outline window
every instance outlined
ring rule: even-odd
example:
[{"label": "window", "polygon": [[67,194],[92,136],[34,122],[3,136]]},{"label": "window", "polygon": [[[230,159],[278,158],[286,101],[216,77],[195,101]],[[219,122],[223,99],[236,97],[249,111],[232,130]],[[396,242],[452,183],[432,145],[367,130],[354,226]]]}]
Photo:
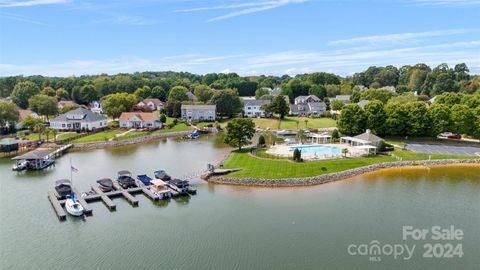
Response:
[{"label": "window", "polygon": [[65,124],[62,124],[63,129],[65,126]]},{"label": "window", "polygon": [[252,109],[250,108],[252,107],[247,107],[248,110]]}]

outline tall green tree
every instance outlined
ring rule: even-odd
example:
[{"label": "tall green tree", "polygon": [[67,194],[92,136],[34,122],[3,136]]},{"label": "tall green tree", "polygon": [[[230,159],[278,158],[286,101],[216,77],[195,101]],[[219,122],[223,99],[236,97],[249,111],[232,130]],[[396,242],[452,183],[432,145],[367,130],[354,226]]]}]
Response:
[{"label": "tall green tree", "polygon": [[27,116],[27,117],[23,119],[21,123],[24,127],[28,127],[29,129],[34,130],[34,129],[38,124],[42,124],[43,126],[43,122],[40,118],[36,118],[31,116]]},{"label": "tall green tree", "polygon": [[360,134],[361,132],[365,131],[366,125],[366,118],[365,113],[359,105],[355,104],[349,104],[345,105],[341,111],[340,117],[338,121],[338,127],[339,131],[343,134],[352,135]]},{"label": "tall green tree", "polygon": [[387,115],[386,125],[386,134],[396,136],[404,136],[408,134],[408,125],[409,117],[408,112],[404,104],[394,103],[389,103],[384,107]]},{"label": "tall green tree", "polygon": [[242,118],[236,118],[229,122],[226,127],[227,131],[224,141],[229,145],[233,147],[238,147],[238,151],[242,149],[242,147],[250,144],[255,132],[255,125],[252,119]]},{"label": "tall green tree", "polygon": [[425,103],[420,101],[412,102],[405,104],[406,109],[408,113],[408,122],[406,123],[408,126],[407,134],[414,136],[421,136],[429,134],[429,128],[430,120],[427,113],[427,108]]},{"label": "tall green tree", "polygon": [[170,91],[168,97],[168,101],[186,101],[188,100],[188,96],[187,93],[188,89],[186,87],[182,86],[174,86]]},{"label": "tall green tree", "polygon": [[331,106],[332,110],[333,110],[337,111],[342,109],[345,105],[342,101],[335,99],[333,101],[332,99]]},{"label": "tall green tree", "polygon": [[102,108],[105,113],[109,116],[115,119],[119,117],[122,112],[128,112],[132,110],[136,103],[137,98],[134,94],[120,93],[112,94],[105,97],[102,102]]},{"label": "tall green tree", "polygon": [[194,89],[194,94],[200,102],[206,103],[210,101],[214,94],[214,92],[209,86],[203,85],[196,85]]},{"label": "tall green tree", "polygon": [[473,134],[475,129],[475,125],[476,115],[474,115],[474,110],[470,109],[468,106],[464,105],[457,104],[451,107],[451,117],[453,126],[452,131],[457,133],[464,134]]},{"label": "tall green tree", "polygon": [[58,114],[58,111],[57,100],[55,97],[51,97],[46,95],[39,94],[39,95],[34,96],[29,99],[29,106],[31,110],[39,114],[44,116],[48,119],[50,118],[48,117]]},{"label": "tall green tree", "polygon": [[90,84],[83,86],[80,90],[80,98],[83,104],[89,104],[94,101],[97,101],[99,98],[99,94],[95,88],[94,85]]},{"label": "tall green tree", "polygon": [[228,89],[226,90],[216,91],[212,98],[212,103],[216,105],[217,113],[223,116],[226,116],[230,118],[237,114],[241,112],[242,108],[242,102],[239,97],[237,91],[233,89]]},{"label": "tall green tree", "polygon": [[20,107],[20,108],[25,109],[28,107],[28,100],[32,97],[40,93],[40,89],[39,88],[36,84],[30,81],[26,81],[16,84],[10,97],[11,97],[12,101]]},{"label": "tall green tree", "polygon": [[142,100],[147,98],[151,98],[152,96],[152,90],[149,86],[145,85],[145,86],[137,88],[134,93],[138,98]]},{"label": "tall green tree", "polygon": [[368,129],[369,129],[375,134],[380,135],[384,135],[386,131],[386,121],[387,117],[384,105],[381,101],[377,100],[373,100],[368,102],[365,106],[366,125]]},{"label": "tall green tree", "polygon": [[0,100],[0,127],[4,127],[8,124],[11,124],[17,122],[19,118],[19,112],[17,108],[14,103],[9,102]]},{"label": "tall green tree", "polygon": [[379,89],[371,88],[361,92],[360,99],[361,100],[379,100],[383,102],[383,103],[387,103],[388,100],[393,97],[394,94],[390,91],[386,89]]},{"label": "tall green tree", "polygon": [[316,96],[322,100],[326,97],[327,97],[327,91],[325,86],[323,85],[313,85],[310,89],[309,95],[314,95]]},{"label": "tall green tree", "polygon": [[289,113],[289,106],[285,100],[285,96],[281,95],[279,95],[274,97],[270,103],[266,104],[264,109],[269,112],[272,113],[280,115],[280,119],[283,119],[285,115]]},{"label": "tall green tree", "polygon": [[452,125],[451,120],[451,114],[449,106],[442,104],[438,103],[434,103],[429,107],[428,112],[428,117],[430,120],[430,127],[429,131],[431,136],[437,136],[443,132],[449,131]]},{"label": "tall green tree", "polygon": [[165,90],[162,86],[157,86],[153,87],[151,92],[152,98],[157,98],[161,100],[162,101],[166,101],[167,96],[167,92]]}]

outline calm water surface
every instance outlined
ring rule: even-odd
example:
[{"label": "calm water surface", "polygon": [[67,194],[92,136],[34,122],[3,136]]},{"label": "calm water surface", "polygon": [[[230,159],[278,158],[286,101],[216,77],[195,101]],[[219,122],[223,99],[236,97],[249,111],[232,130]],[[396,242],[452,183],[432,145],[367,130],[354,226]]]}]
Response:
[{"label": "calm water surface", "polygon": [[[155,203],[139,194],[139,207],[133,207],[122,198],[114,199],[118,211],[111,212],[100,202],[92,203],[93,215],[83,219],[69,217],[65,222],[58,221],[46,196],[57,179],[69,177],[69,157],[80,171],[74,175],[74,183],[79,190],[87,190],[98,178],[109,177],[114,178],[117,170],[128,169],[135,174],[152,173],[155,169],[164,168],[173,176],[189,175],[204,169],[207,163],[217,161],[229,152],[215,136],[197,141],[178,141],[171,139],[123,148],[71,153],[59,159],[55,168],[41,173],[15,173],[10,170],[12,162],[3,158],[0,162],[0,269],[477,269],[480,264],[480,167],[459,167],[424,169],[399,169],[370,174],[345,181],[307,188],[259,188],[210,185],[198,179],[193,181],[199,190],[194,197]],[[460,259],[422,259],[424,242],[402,241],[402,228],[405,224],[425,229],[435,225],[446,227],[452,225],[463,230],[465,236],[461,242],[465,255]],[[381,243],[417,245],[413,258],[407,261],[384,256],[380,262],[371,262],[368,257],[348,255],[347,248],[350,244],[370,243],[374,239]]]}]

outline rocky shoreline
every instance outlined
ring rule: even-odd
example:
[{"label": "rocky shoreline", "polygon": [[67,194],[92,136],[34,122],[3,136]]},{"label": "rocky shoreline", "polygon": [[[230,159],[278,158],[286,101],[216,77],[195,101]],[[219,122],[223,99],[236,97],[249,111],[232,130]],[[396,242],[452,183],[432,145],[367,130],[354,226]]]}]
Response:
[{"label": "rocky shoreline", "polygon": [[180,131],[182,132],[177,132],[163,133],[146,136],[122,140],[114,141],[97,142],[85,143],[74,144],[74,148],[85,150],[103,148],[112,147],[116,147],[128,145],[141,143],[152,140],[156,139],[172,137],[182,137],[191,133],[193,131]]},{"label": "rocky shoreline", "polygon": [[411,161],[388,162],[371,165],[348,170],[311,177],[301,178],[268,179],[254,178],[235,178],[223,176],[209,176],[207,175],[202,178],[211,183],[237,185],[272,187],[282,187],[305,186],[324,184],[330,182],[342,180],[346,179],[366,173],[383,169],[416,166],[438,166],[445,165],[468,164],[480,164],[480,159],[463,159],[461,160],[449,159],[443,160],[433,160]]}]

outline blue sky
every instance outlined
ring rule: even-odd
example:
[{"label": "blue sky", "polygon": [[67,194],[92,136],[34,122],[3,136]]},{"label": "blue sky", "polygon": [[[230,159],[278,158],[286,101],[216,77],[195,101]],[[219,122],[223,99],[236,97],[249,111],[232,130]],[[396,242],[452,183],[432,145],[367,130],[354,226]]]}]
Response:
[{"label": "blue sky", "polygon": [[35,74],[57,76],[144,71],[187,71],[202,74],[210,72],[236,72],[242,75],[271,74],[276,75],[323,71],[346,75],[362,70],[371,65],[383,66],[390,64],[397,66],[422,62],[433,65],[445,62],[451,65],[461,62],[467,63],[473,73],[480,73],[480,0],[249,0],[227,1],[199,0],[117,0],[113,1],[69,0],[0,0],[0,76],[24,74],[31,75]]}]

